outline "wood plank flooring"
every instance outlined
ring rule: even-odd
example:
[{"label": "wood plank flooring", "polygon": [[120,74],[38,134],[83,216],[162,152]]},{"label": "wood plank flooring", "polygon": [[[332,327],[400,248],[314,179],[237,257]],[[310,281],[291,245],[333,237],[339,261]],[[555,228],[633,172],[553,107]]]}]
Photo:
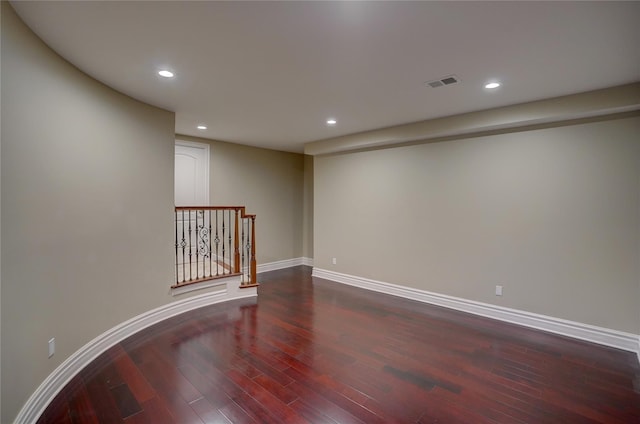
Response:
[{"label": "wood plank flooring", "polygon": [[261,274],[258,301],[236,301],[199,309],[156,325],[111,348],[73,379],[48,407],[38,423],[433,423],[640,423],[640,367],[634,354],[424,304],[370,292],[311,277],[309,267],[298,267]]}]

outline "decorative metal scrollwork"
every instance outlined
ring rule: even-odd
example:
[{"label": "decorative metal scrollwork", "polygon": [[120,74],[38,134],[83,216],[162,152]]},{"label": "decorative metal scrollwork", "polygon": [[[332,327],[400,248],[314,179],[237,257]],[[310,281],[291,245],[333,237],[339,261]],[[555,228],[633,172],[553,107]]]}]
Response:
[{"label": "decorative metal scrollwork", "polygon": [[255,245],[252,234],[253,228],[252,221],[255,217],[251,215],[248,220],[245,215],[244,207],[206,207],[202,208],[176,207],[175,214],[175,221],[174,240],[176,273],[175,286],[191,283],[236,273],[242,274],[241,284],[255,283]]},{"label": "decorative metal scrollwork", "polygon": [[209,257],[210,253],[209,236],[209,229],[205,227],[202,223],[198,228],[198,244],[199,254],[205,258]]}]

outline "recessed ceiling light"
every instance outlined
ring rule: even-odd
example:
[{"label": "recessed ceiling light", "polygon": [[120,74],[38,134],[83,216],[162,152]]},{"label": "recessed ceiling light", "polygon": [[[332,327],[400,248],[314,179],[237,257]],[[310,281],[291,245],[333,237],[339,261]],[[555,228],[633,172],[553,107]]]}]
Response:
[{"label": "recessed ceiling light", "polygon": [[332,126],[337,124],[337,121],[334,119],[329,119],[326,121],[327,125],[328,125]]},{"label": "recessed ceiling light", "polygon": [[493,89],[497,88],[501,86],[501,84],[497,82],[492,82],[485,85],[485,88],[489,89]]},{"label": "recessed ceiling light", "polygon": [[199,125],[198,124],[197,129],[202,130],[206,130],[207,128],[207,126],[203,125]]},{"label": "recessed ceiling light", "polygon": [[166,78],[170,78],[174,77],[174,73],[168,70],[161,70],[157,73],[161,76]]}]

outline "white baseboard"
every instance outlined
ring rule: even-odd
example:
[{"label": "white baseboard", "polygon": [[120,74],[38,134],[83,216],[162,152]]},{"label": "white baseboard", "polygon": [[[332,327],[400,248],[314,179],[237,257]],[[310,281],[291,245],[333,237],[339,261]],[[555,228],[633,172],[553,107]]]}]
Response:
[{"label": "white baseboard", "polygon": [[402,286],[322,269],[313,268],[312,276],[387,294],[445,307],[503,321],[570,337],[617,348],[636,353],[640,362],[640,335],[605,328],[538,314],[503,307]]},{"label": "white baseboard", "polygon": [[313,262],[312,258],[303,257],[295,258],[284,260],[261,264],[257,264],[257,274],[287,268],[304,265],[312,266]]},{"label": "white baseboard", "polygon": [[75,375],[108,349],[130,336],[152,325],[185,312],[214,304],[242,298],[257,297],[257,291],[256,287],[239,289],[240,277],[236,276],[232,281],[228,281],[226,289],[210,293],[203,294],[172,302],[132,318],[106,331],[89,342],[74,353],[53,371],[29,398],[18,414],[14,422],[20,424],[30,424],[35,423],[52,400]]},{"label": "white baseboard", "polygon": [[220,286],[226,286],[227,282],[227,279],[233,279],[237,281],[237,276],[232,277],[226,277],[218,278],[197,283],[180,286],[171,289],[171,295],[176,296],[194,291]]}]

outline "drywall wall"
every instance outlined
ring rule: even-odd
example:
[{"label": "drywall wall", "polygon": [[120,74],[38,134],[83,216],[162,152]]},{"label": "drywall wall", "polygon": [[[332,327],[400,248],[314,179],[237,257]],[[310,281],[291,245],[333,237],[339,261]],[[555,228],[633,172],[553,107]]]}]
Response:
[{"label": "drywall wall", "polygon": [[313,157],[305,154],[304,159],[304,188],[303,211],[303,256],[306,258],[313,258],[313,187]]},{"label": "drywall wall", "polygon": [[[640,194],[638,188],[640,177],[640,117],[625,118],[443,142],[314,157],[314,267],[343,273],[633,333],[638,333],[638,296],[640,240]],[[504,296],[496,297],[494,287],[504,285]]]},{"label": "drywall wall", "polygon": [[[2,325],[2,316],[1,311],[2,299],[1,295],[2,291],[2,270],[1,266],[2,258],[1,252],[2,242],[1,243],[2,225],[1,212],[2,208],[1,197],[1,188],[0,191],[0,332]],[[0,421],[2,418],[2,389],[1,385],[2,379],[2,369],[1,365],[0,366]],[[2,136],[0,130],[0,177],[2,174],[1,160],[2,142]],[[0,363],[2,363],[2,339],[0,333]],[[0,129],[2,128],[2,124],[1,101],[0,104]],[[2,77],[1,67],[2,60],[2,56],[0,53],[0,82]],[[0,24],[2,21],[2,12],[3,8],[0,6]],[[0,31],[0,47],[2,44],[2,31]]]},{"label": "drywall wall", "polygon": [[[1,298],[2,288],[2,270],[1,266],[2,258],[1,252],[2,242],[1,243],[2,225],[1,212],[2,208],[1,197],[1,189],[0,191],[0,332],[2,327],[1,321],[2,313],[1,315],[2,296]],[[2,379],[2,369],[1,365],[0,366],[0,421],[2,418],[2,389],[1,385]],[[2,175],[1,166],[2,136],[0,130],[0,176]],[[2,363],[2,339],[0,333],[0,363]],[[2,55],[0,52],[0,82],[2,79],[1,65],[2,59]],[[0,129],[2,128],[2,124],[1,101],[0,104]],[[4,9],[0,6],[0,24],[2,21],[2,10]],[[0,31],[0,47],[2,44],[2,31]]]},{"label": "drywall wall", "polygon": [[[131,99],[91,79],[52,52],[20,21],[7,2],[2,2],[2,100],[1,209],[2,241],[1,297],[2,379],[2,423],[11,423],[21,407],[42,381],[71,354],[98,335],[127,319],[171,301],[168,291],[173,275],[173,179],[174,115]],[[56,338],[56,353],[51,359],[47,358],[47,341]]]},{"label": "drywall wall", "polygon": [[304,155],[265,149],[181,135],[176,135],[176,139],[210,144],[210,205],[238,205],[247,207],[247,213],[256,214],[256,247],[257,263],[261,264],[296,258],[303,256],[303,209],[304,187]]}]

